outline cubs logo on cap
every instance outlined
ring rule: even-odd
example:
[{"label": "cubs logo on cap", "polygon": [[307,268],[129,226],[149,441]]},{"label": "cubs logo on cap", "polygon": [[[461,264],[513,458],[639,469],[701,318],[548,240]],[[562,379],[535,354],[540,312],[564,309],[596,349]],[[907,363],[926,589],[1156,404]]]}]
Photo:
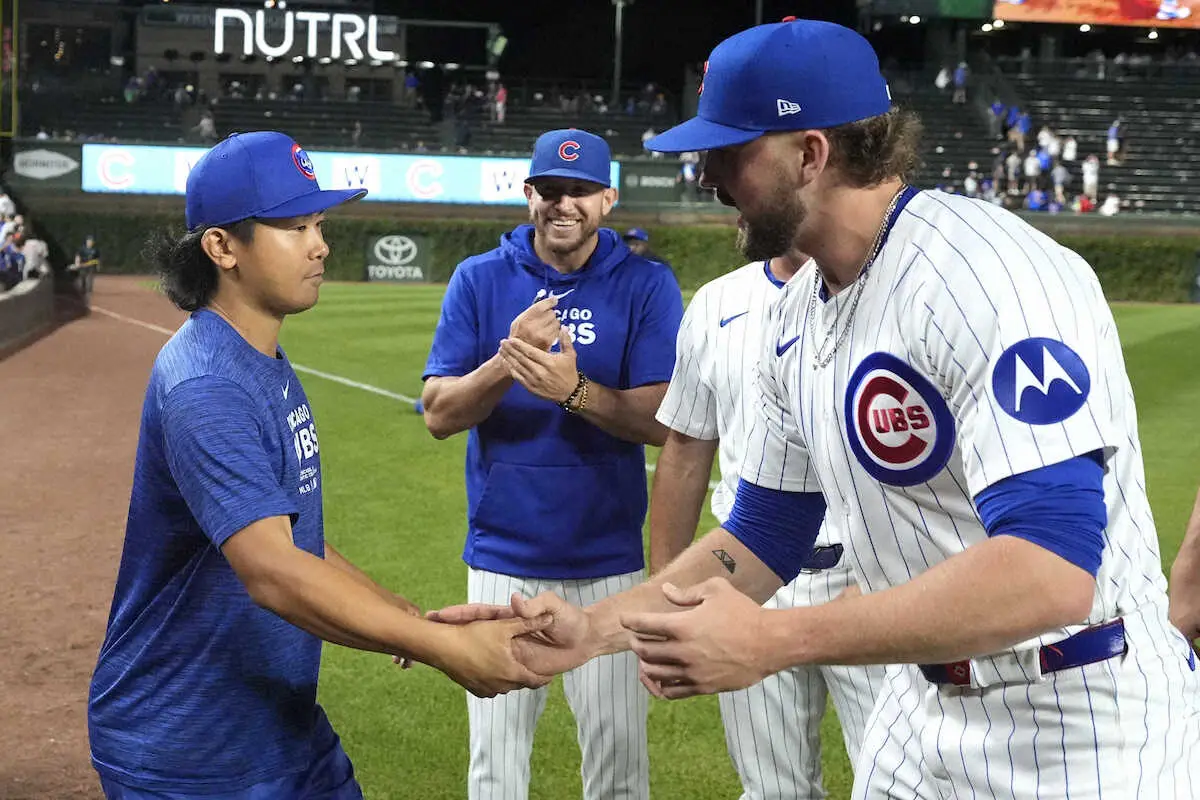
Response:
[{"label": "cubs logo on cap", "polygon": [[302,147],[296,142],[292,147],[292,153],[293,161],[299,171],[309,180],[316,180],[315,172],[310,157]]},{"label": "cubs logo on cap", "polygon": [[549,131],[541,135],[535,143],[526,184],[543,177],[573,178],[598,184],[603,187],[610,187],[612,166],[610,148],[604,139],[594,134],[578,129],[563,129]]},{"label": "cubs logo on cap", "polygon": [[579,156],[580,144],[576,141],[570,139],[559,144],[558,153],[560,159],[567,162],[572,162],[578,160]]},{"label": "cubs logo on cap", "polygon": [[911,486],[931,480],[945,467],[952,452],[955,438],[955,424],[946,402],[932,384],[909,365],[892,354],[878,352],[865,357],[851,377],[845,394],[845,421],[848,440],[855,457],[871,476],[882,483],[897,486]]}]

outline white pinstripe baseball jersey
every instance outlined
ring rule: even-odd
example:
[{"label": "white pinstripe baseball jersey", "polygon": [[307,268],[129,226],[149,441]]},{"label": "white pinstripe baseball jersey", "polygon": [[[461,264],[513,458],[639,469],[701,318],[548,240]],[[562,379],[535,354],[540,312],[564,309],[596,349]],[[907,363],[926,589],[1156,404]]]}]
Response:
[{"label": "white pinstripe baseball jersey", "polygon": [[[783,284],[770,271],[767,262],[753,262],[703,285],[687,308],[680,331],[674,373],[656,418],[669,428],[697,439],[719,439],[720,481],[712,496],[712,513],[723,525],[731,511],[757,403],[757,353],[761,350],[770,305],[780,297]],[[807,666],[771,675],[752,687],[719,696],[727,746],[744,788],[742,800],[808,800],[827,796],[822,784],[820,727],[828,698],[832,698],[841,726],[846,749],[852,762],[856,759],[867,722],[882,684],[882,667]],[[817,572],[804,571],[765,603],[766,608],[779,609],[817,605],[831,600],[856,581],[844,560],[840,565]],[[828,525],[823,525],[817,543],[827,545],[839,541]],[[792,279],[802,279],[816,268],[810,260]]]},{"label": "white pinstripe baseball jersey", "polygon": [[[971,498],[1004,478],[1102,449],[1107,458],[1104,485],[1108,519],[1090,624],[1125,616],[1131,655],[1039,678],[1038,649],[1030,642],[971,662],[971,687],[936,687],[900,668],[892,673],[866,735],[856,796],[969,796],[994,783],[1016,797],[1186,797],[1191,790],[1187,771],[1200,771],[1200,707],[1188,646],[1166,621],[1165,580],[1145,486],[1133,397],[1115,325],[1096,276],[1083,259],[1003,209],[959,196],[917,192],[899,213],[879,254],[859,282],[827,301],[817,294],[817,273],[791,280],[773,310],[760,366],[762,408],[751,435],[743,476],[761,485],[790,490],[823,490],[865,592],[896,586],[988,537]],[[1055,643],[1081,626],[1045,633],[1035,643]],[[914,776],[900,795],[904,782],[888,788],[906,763]],[[815,362],[849,328],[826,367]],[[1130,714],[1140,723],[1131,735]]]},{"label": "white pinstripe baseball jersey", "polygon": [[[717,278],[701,287],[688,305],[680,328],[674,373],[657,414],[658,421],[672,429],[696,439],[719,439],[718,460],[721,478],[713,492],[711,509],[718,522],[724,523],[732,509],[748,437],[753,420],[758,380],[755,364],[763,346],[765,326],[771,304],[780,298],[783,284],[769,272],[766,263],[758,260]],[[814,272],[811,260],[797,272],[794,281]],[[831,541],[823,529],[818,544],[827,544]]]}]

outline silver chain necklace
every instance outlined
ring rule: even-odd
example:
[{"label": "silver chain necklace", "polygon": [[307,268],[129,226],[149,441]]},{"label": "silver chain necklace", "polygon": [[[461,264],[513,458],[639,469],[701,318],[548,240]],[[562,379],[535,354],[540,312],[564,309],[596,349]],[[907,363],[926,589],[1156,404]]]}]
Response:
[{"label": "silver chain necklace", "polygon": [[[838,322],[841,317],[841,307],[837,312],[821,343],[814,348],[813,364],[819,370],[830,363],[848,334],[864,289],[869,268],[881,249],[885,232],[901,196],[907,187],[903,183],[888,206],[866,257],[857,275],[844,326],[840,333],[836,335]],[[815,344],[817,340],[817,307],[823,280],[818,269],[815,279],[808,310],[811,336]]]}]

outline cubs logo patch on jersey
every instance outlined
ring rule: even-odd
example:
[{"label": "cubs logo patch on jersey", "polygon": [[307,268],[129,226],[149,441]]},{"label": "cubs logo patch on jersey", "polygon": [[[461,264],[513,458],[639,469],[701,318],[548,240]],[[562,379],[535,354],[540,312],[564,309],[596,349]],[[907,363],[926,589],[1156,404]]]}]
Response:
[{"label": "cubs logo patch on jersey", "polygon": [[1081,357],[1064,343],[1053,339],[1037,337],[1023,340],[1007,348],[996,361],[992,374],[992,388],[998,404],[1010,416],[1028,424],[1039,425],[1058,423],[1075,414],[1086,402],[1092,384],[1089,372]]},{"label": "cubs logo patch on jersey", "polygon": [[856,458],[873,478],[889,485],[910,486],[926,482],[942,471],[949,459],[955,439],[955,424],[946,402],[934,386],[904,361],[888,353],[876,352],[864,358],[848,381],[845,399],[845,420],[847,437]]}]

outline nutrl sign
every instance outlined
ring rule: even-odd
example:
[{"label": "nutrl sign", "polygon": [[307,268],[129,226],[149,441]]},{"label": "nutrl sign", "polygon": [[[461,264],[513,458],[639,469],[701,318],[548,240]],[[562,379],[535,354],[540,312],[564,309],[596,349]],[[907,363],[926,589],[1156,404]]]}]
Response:
[{"label": "nutrl sign", "polygon": [[[312,11],[284,12],[282,26],[278,25],[280,12],[272,12],[270,21],[265,10],[254,11],[253,17],[249,11],[232,8],[222,8],[215,11],[214,50],[217,55],[226,52],[226,27],[234,23],[234,32],[241,28],[241,54],[280,58],[290,54],[297,39],[305,41],[305,56],[316,59],[319,52],[319,43],[328,42],[325,54],[332,59],[348,58],[393,61],[398,58],[395,52],[381,48],[379,44],[379,18],[375,15],[362,16],[355,14]],[[267,41],[268,24],[274,37],[282,36],[282,40],[272,44]],[[365,39],[366,53],[360,44]]]}]

